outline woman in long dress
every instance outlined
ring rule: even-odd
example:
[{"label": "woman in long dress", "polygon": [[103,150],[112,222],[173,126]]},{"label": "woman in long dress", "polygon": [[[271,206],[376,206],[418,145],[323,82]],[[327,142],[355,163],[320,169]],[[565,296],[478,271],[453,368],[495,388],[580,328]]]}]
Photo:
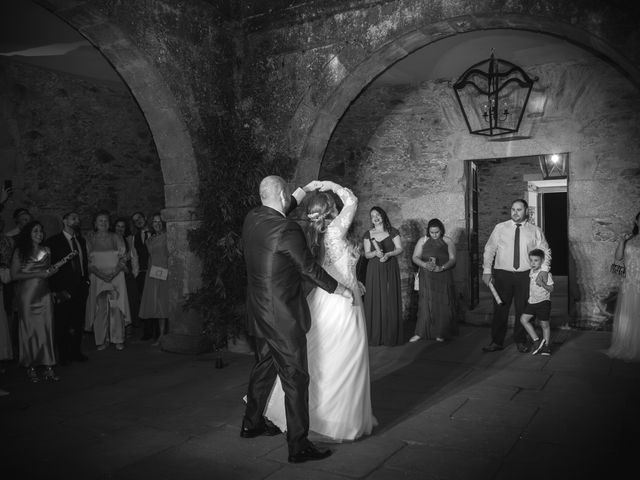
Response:
[{"label": "woman in long dress", "polygon": [[617,247],[615,254],[615,262],[624,262],[625,274],[618,297],[614,316],[611,346],[606,352],[608,356],[627,361],[640,362],[640,235],[638,235],[640,228],[640,212],[635,216],[635,222],[632,232],[623,235]]},{"label": "woman in long dress", "polygon": [[41,223],[33,221],[24,226],[18,237],[12,260],[11,271],[12,280],[16,280],[18,311],[19,355],[20,365],[27,368],[27,375],[32,382],[38,382],[41,378],[38,374],[37,367],[44,366],[42,379],[52,381],[60,380],[52,368],[56,363],[54,340],[53,311],[53,301],[47,279],[57,271],[51,264],[51,253],[48,247],[42,246],[45,232]]},{"label": "woman in long dress", "polygon": [[415,333],[409,342],[414,342],[423,339],[434,339],[440,342],[444,341],[457,333],[456,312],[456,300],[452,270],[456,262],[456,248],[452,239],[445,235],[445,227],[438,218],[429,220],[427,227],[427,235],[419,239],[414,249],[412,260],[419,268],[419,297],[417,319]]},{"label": "woman in long dress", "polygon": [[129,230],[128,219],[124,217],[118,217],[114,223],[114,232],[122,237],[125,245],[125,270],[124,270],[127,293],[132,323],[132,327],[138,327],[138,319],[137,314],[139,310],[140,300],[140,292],[138,292],[136,277],[139,272],[138,260],[137,253],[134,246],[134,239]]},{"label": "woman in long dress", "polygon": [[146,246],[149,253],[149,265],[140,304],[139,318],[154,320],[153,332],[154,341],[153,345],[159,345],[160,337],[166,333],[167,321],[169,314],[168,269],[168,250],[165,225],[160,214],[156,213],[151,218],[152,235],[146,240]]},{"label": "woman in long dress", "polygon": [[397,258],[403,251],[402,243],[399,231],[392,226],[385,211],[381,207],[374,206],[370,211],[370,216],[373,228],[365,233],[364,240],[365,257],[369,260],[367,265],[364,302],[365,315],[370,346],[383,345],[392,346],[397,345],[403,341],[402,324],[402,306],[400,272]]},{"label": "woman in long dress", "polygon": [[[324,269],[340,283],[354,291],[353,303],[344,297],[315,288],[307,296],[312,322],[307,337],[307,354],[310,380],[309,397],[310,430],[332,441],[350,441],[369,434],[377,423],[372,413],[371,404],[367,336],[362,301],[359,292],[361,288],[356,278],[355,268],[358,257],[357,249],[349,244],[346,239],[347,232],[356,212],[357,199],[351,191],[332,182],[319,182],[321,190],[310,201],[307,209],[312,239],[309,243]],[[286,430],[286,421],[283,390],[278,378],[273,389],[264,415],[282,430]],[[344,205],[339,214],[329,190],[338,195]]]},{"label": "woman in long dress", "polygon": [[125,326],[131,323],[131,319],[124,273],[126,261],[126,249],[124,241],[120,235],[109,231],[109,212],[101,211],[95,216],[94,223],[95,232],[87,238],[88,265],[90,276],[90,286],[85,319],[85,329],[93,330],[96,345],[98,350],[105,350],[112,342],[118,350],[124,350]]}]

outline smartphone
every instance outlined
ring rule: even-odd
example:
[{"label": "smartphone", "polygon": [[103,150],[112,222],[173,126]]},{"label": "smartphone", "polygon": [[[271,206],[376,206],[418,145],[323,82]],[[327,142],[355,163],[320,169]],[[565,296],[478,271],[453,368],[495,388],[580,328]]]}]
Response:
[{"label": "smartphone", "polygon": [[13,185],[12,184],[12,180],[5,180],[4,183],[4,189],[6,190],[11,189]]}]

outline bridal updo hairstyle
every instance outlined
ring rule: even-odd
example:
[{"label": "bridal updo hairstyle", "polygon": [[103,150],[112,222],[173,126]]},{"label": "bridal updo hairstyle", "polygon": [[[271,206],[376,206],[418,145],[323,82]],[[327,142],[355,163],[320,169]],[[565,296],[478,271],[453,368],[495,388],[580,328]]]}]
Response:
[{"label": "bridal updo hairstyle", "polygon": [[312,253],[316,259],[321,261],[324,256],[324,248],[322,240],[326,227],[335,217],[337,213],[336,203],[332,195],[326,192],[318,192],[308,201],[306,214],[309,224],[307,231],[308,243]]}]

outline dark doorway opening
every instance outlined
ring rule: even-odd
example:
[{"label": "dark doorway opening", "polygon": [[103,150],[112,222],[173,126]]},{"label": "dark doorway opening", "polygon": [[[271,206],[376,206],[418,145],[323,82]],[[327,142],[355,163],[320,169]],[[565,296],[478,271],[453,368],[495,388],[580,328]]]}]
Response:
[{"label": "dark doorway opening", "polygon": [[567,192],[557,192],[553,193],[543,193],[542,198],[543,227],[546,238],[552,253],[552,271],[555,276],[564,276],[568,275],[568,241],[567,222],[568,218],[567,213]]}]

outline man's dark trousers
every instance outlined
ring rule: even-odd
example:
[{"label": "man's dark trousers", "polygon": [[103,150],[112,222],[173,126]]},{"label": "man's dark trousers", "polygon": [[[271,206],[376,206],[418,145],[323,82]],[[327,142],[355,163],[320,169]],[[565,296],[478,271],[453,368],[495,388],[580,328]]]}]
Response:
[{"label": "man's dark trousers", "polygon": [[529,270],[522,272],[512,272],[498,269],[494,269],[493,274],[494,286],[503,302],[500,306],[494,300],[494,307],[492,325],[492,342],[499,345],[504,345],[505,338],[508,326],[508,315],[513,301],[515,308],[514,335],[514,341],[517,343],[526,343],[526,332],[520,321],[520,318],[524,310],[529,294]]}]

